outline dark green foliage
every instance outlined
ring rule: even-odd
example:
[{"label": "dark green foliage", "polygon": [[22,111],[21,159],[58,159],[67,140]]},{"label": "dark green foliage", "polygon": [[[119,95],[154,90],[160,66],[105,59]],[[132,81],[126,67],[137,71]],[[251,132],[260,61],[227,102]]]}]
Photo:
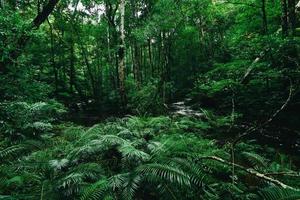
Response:
[{"label": "dark green foliage", "polygon": [[281,189],[274,187],[269,187],[271,188],[267,188],[259,192],[259,195],[262,199],[267,200],[275,200],[273,199],[280,200],[296,200],[300,198],[300,192],[298,191],[293,191],[286,189]]},{"label": "dark green foliage", "polygon": [[[81,128],[70,128],[62,134],[48,139],[47,145],[41,146],[21,144],[1,151],[1,157],[11,161],[1,167],[2,187],[1,192],[9,191],[10,188],[16,188],[12,195],[17,197],[20,189],[26,194],[26,198],[30,198],[30,196],[43,195],[43,199],[71,198],[92,199],[125,199],[146,198],[147,193],[153,193],[168,199],[178,195],[184,195],[188,199],[192,199],[199,195],[204,199],[219,198],[226,193],[231,196],[238,196],[242,200],[246,195],[238,191],[251,192],[247,182],[242,181],[249,176],[237,170],[239,178],[237,188],[227,189],[231,185],[230,172],[230,166],[225,166],[213,160],[199,160],[199,158],[209,156],[218,156],[226,159],[230,158],[225,148],[218,148],[215,142],[201,138],[196,132],[184,133],[184,125],[190,119],[180,119],[172,120],[166,117],[150,118],[139,118],[133,117],[98,125],[85,130]],[[267,172],[269,165],[264,157],[257,155],[255,148],[245,144],[238,148],[247,149],[252,148],[251,152],[244,152],[237,156],[238,162],[250,167],[256,166]],[[68,136],[72,133],[78,135],[72,139]],[[17,156],[18,160],[7,157],[9,155]],[[43,194],[40,193],[43,185]],[[35,187],[38,191],[31,189]]]},{"label": "dark green foliage", "polygon": [[299,199],[300,181],[299,177],[300,127],[300,77],[299,2],[291,0],[274,1],[268,0],[102,0],[0,0],[0,199],[37,200],[78,200],[144,200],[153,199],[220,200]]}]

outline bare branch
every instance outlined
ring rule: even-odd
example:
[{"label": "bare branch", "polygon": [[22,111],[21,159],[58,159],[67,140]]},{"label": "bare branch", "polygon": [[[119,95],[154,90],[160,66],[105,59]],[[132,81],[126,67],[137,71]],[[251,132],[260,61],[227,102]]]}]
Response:
[{"label": "bare branch", "polygon": [[243,138],[246,136],[247,136],[255,131],[264,127],[273,121],[274,119],[280,112],[286,108],[290,101],[292,97],[293,90],[293,86],[291,81],[290,79],[290,84],[289,95],[288,97],[282,106],[267,120],[259,126],[255,127],[252,127],[248,129],[233,141],[232,146],[233,144],[233,147]]},{"label": "bare branch", "polygon": [[300,191],[299,190],[284,183],[276,179],[270,177],[255,170],[254,169],[246,168],[238,164],[227,161],[219,157],[213,156],[207,156],[203,157],[197,158],[201,160],[207,159],[216,161],[230,166],[233,165],[237,168],[243,171],[260,179],[278,186],[282,188],[287,189],[298,191]]},{"label": "bare branch", "polygon": [[239,82],[243,84],[245,84],[246,83],[248,78],[253,70],[257,63],[261,61],[261,59],[263,59],[264,58],[266,53],[269,49],[268,47],[267,49],[263,50],[259,55],[251,64],[247,69],[246,72],[243,77],[241,81]]}]

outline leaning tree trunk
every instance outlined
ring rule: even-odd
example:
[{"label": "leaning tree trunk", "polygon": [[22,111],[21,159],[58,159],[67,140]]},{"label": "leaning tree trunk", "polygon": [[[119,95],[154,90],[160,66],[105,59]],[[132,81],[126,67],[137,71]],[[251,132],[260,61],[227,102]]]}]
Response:
[{"label": "leaning tree trunk", "polygon": [[7,73],[7,69],[10,65],[14,64],[17,59],[20,55],[23,49],[24,49],[30,38],[28,34],[28,32],[34,29],[38,29],[40,26],[48,17],[53,11],[56,5],[58,4],[59,0],[49,0],[47,4],[43,7],[42,11],[38,13],[29,26],[23,31],[19,37],[16,37],[15,42],[16,48],[10,52],[9,53],[8,58],[1,61],[0,62],[0,73],[5,74]]},{"label": "leaning tree trunk", "polygon": [[118,71],[119,75],[119,91],[123,108],[125,107],[126,103],[125,81],[125,29],[124,25],[125,19],[125,0],[121,0],[120,5],[120,28],[120,44],[118,53],[119,59],[119,67]]}]

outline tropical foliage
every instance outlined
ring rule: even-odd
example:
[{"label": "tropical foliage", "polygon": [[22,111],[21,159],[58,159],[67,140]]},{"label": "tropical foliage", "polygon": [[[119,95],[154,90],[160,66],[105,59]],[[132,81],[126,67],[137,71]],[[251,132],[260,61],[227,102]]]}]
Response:
[{"label": "tropical foliage", "polygon": [[0,0],[0,199],[9,200],[58,200],[62,199],[79,200],[104,200],[191,199],[259,200],[300,199],[300,115],[300,2],[296,0],[140,0]]}]

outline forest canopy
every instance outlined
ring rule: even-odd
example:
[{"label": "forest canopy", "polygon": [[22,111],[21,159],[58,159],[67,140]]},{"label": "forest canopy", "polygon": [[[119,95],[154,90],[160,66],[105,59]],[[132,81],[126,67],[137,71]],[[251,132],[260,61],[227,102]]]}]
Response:
[{"label": "forest canopy", "polygon": [[256,200],[300,199],[300,1],[296,0],[0,0],[0,200],[58,200],[62,199],[79,200],[151,200],[155,199],[174,200],[186,199],[223,200]]}]

